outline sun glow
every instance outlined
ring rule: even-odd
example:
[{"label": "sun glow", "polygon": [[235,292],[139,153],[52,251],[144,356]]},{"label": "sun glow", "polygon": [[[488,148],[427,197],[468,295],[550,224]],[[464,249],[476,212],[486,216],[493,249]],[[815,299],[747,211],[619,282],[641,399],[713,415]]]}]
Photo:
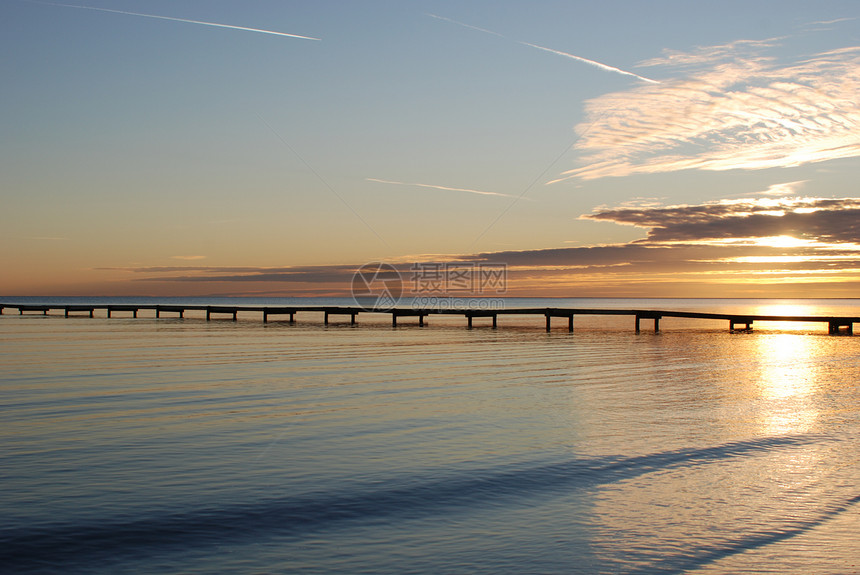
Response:
[{"label": "sun glow", "polygon": [[[755,314],[759,315],[782,316],[799,316],[816,315],[817,311],[815,306],[795,303],[791,303],[778,302],[755,307]],[[793,346],[798,346],[802,344],[796,343],[792,340],[787,342],[793,344],[786,349],[791,350]],[[781,347],[779,354],[783,353]],[[789,352],[794,353],[799,350]]]},{"label": "sun glow", "polygon": [[720,260],[708,260],[711,261],[724,261],[740,263],[786,263],[809,262],[853,261],[858,257],[854,255],[831,256],[825,255],[801,255],[797,256],[781,255],[774,255],[772,256],[742,256]]},{"label": "sun glow", "polygon": [[815,246],[817,242],[810,240],[800,239],[785,235],[773,236],[758,238],[756,240],[756,245],[779,248],[787,248],[810,247]]}]

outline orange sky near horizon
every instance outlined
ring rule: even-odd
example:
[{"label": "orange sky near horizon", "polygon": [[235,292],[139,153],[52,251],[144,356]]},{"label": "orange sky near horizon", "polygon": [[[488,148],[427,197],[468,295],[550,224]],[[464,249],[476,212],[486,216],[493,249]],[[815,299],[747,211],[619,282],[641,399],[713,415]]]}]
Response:
[{"label": "orange sky near horizon", "polygon": [[612,6],[572,3],[478,2],[467,5],[439,0],[411,3],[302,7],[264,0],[252,8],[239,4],[132,2],[79,6],[15,2],[0,7],[4,89],[0,96],[0,239],[0,296],[348,296],[355,271],[370,261],[395,265],[408,283],[409,265],[438,262],[506,265],[506,295],[560,297],[860,297],[860,196],[855,188],[860,161],[860,5],[849,1],[727,3],[718,13],[699,4],[621,2]]}]

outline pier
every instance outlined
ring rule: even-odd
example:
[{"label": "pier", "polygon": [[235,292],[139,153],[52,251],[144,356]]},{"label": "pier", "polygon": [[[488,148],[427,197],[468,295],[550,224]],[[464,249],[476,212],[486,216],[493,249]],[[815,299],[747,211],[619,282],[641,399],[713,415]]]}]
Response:
[{"label": "pier", "polygon": [[418,327],[423,327],[430,315],[462,316],[466,321],[466,326],[472,329],[475,319],[489,319],[492,328],[498,328],[499,316],[529,315],[544,318],[546,332],[551,331],[553,318],[566,320],[568,332],[574,332],[574,316],[630,316],[633,320],[633,328],[638,334],[643,320],[653,325],[653,332],[659,332],[661,319],[670,318],[717,320],[726,321],[730,331],[751,331],[755,322],[795,322],[827,324],[829,335],[853,335],[853,325],[860,322],[860,317],[830,316],[784,316],[691,312],[663,310],[580,308],[520,308],[487,310],[420,308],[395,308],[383,310],[367,309],[362,307],[302,306],[287,307],[271,306],[226,306],[143,304],[139,305],[119,304],[23,304],[11,302],[0,302],[0,316],[8,310],[15,310],[20,315],[36,313],[47,316],[51,312],[62,312],[65,317],[85,315],[94,318],[96,311],[103,312],[108,319],[121,312],[129,313],[136,319],[141,311],[153,312],[156,318],[166,317],[183,318],[190,311],[205,313],[205,320],[228,318],[236,322],[239,314],[261,314],[263,323],[268,323],[270,317],[287,316],[290,323],[295,323],[297,313],[323,313],[323,325],[328,325],[331,316],[348,316],[350,325],[356,325],[359,313],[390,314],[392,327],[397,327],[401,318],[417,318]]}]

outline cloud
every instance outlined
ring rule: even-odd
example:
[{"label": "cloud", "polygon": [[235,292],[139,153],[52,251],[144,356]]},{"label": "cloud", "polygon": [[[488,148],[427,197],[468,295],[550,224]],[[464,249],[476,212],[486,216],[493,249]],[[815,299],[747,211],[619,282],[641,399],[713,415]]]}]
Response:
[{"label": "cloud", "polygon": [[28,0],[32,3],[59,7],[83,9],[109,13],[119,14],[178,22],[194,24],[228,29],[266,34],[292,38],[319,41],[319,38],[268,30],[217,23],[164,16],[111,9],[80,5],[73,5],[57,3]]},{"label": "cloud", "polygon": [[744,240],[751,243],[790,244],[789,240],[773,240],[772,238],[788,237],[809,246],[828,247],[837,244],[860,245],[860,198],[825,199],[821,198],[760,198],[758,199],[724,200],[697,205],[684,205],[660,207],[601,209],[581,217],[588,220],[606,221],[648,229],[647,242],[722,242],[726,240]]},{"label": "cloud", "polygon": [[596,295],[689,295],[690,286],[695,286],[696,293],[724,297],[729,293],[795,297],[817,294],[846,297],[860,285],[860,198],[838,198],[766,197],[708,202],[697,205],[656,206],[649,200],[641,205],[601,208],[581,218],[639,227],[647,231],[642,239],[620,244],[481,253],[470,257],[477,263],[493,261],[506,263],[511,284],[517,289],[569,293],[572,287]]},{"label": "cloud", "polygon": [[368,181],[372,182],[396,185],[409,186],[436,189],[446,191],[456,191],[488,196],[509,197],[516,197],[508,194],[471,189],[419,183],[411,183],[396,181],[373,178],[364,178]]},{"label": "cloud", "polygon": [[657,85],[640,86],[627,91],[608,94],[586,102],[587,119],[576,128],[583,135],[577,144],[584,166],[566,171],[555,182],[571,178],[592,179],[602,177],[696,169],[704,170],[757,169],[794,166],[860,155],[860,46],[820,53],[784,66],[765,53],[777,40],[739,42],[686,52],[668,52],[662,57],[641,63],[648,66],[661,66],[682,76]]},{"label": "cloud", "polygon": [[705,68],[719,66],[740,60],[757,59],[765,49],[777,47],[782,38],[771,38],[762,40],[740,40],[720,45],[696,47],[688,51],[665,49],[662,56],[648,59],[638,63],[643,67],[665,67],[679,69],[688,67],[694,72],[700,72]]},{"label": "cloud", "polygon": [[[601,208],[581,218],[643,228],[643,237],[627,243],[525,250],[510,250],[469,254],[419,254],[390,264],[401,274],[405,296],[428,294],[412,293],[416,270],[471,269],[506,266],[507,295],[532,295],[651,296],[680,297],[694,293],[702,297],[753,296],[788,297],[814,296],[851,297],[860,286],[860,198],[757,197],[689,205],[655,205],[655,199],[643,198],[640,204]],[[162,290],[203,289],[234,293],[250,289],[285,295],[350,295],[353,276],[364,263],[330,265],[266,267],[242,266],[172,266],[111,268],[131,274],[136,285],[160,286]],[[477,294],[451,293],[457,297]],[[493,297],[496,292],[478,294]]]},{"label": "cloud", "polygon": [[809,181],[807,180],[802,180],[798,181],[788,182],[777,184],[770,185],[766,190],[758,192],[758,195],[773,196],[787,196],[796,193],[799,188]]},{"label": "cloud", "polygon": [[833,25],[856,20],[854,16],[834,19],[810,22],[800,27],[802,29],[812,32],[820,32],[832,30],[835,26]]},{"label": "cloud", "polygon": [[315,284],[337,282],[347,286],[360,265],[340,264],[338,265],[261,267],[251,266],[146,266],[95,268],[101,271],[115,271],[131,273],[137,276],[133,281],[144,282],[221,282],[238,283],[261,282],[300,283]]},{"label": "cloud", "polygon": [[835,19],[820,21],[811,22],[810,25],[829,25],[843,22],[856,20],[856,17],[844,17]]},{"label": "cloud", "polygon": [[[581,62],[605,71],[633,77],[646,82],[655,84],[659,84],[660,82],[597,61],[528,42],[515,40],[519,44],[558,55]],[[425,13],[427,16],[454,24],[460,26],[502,38],[508,39],[506,36],[490,30],[468,24],[449,18],[444,17],[429,13]]]},{"label": "cloud", "polygon": [[171,256],[171,259],[184,260],[201,260],[206,258],[206,256],[202,255],[179,255],[175,256]]}]

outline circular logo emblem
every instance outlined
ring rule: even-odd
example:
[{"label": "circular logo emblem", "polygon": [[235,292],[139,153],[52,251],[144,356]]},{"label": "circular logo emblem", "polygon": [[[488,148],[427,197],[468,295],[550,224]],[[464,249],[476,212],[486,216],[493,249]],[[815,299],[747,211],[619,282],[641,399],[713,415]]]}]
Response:
[{"label": "circular logo emblem", "polygon": [[383,262],[373,262],[361,266],[353,276],[351,284],[351,292],[353,299],[358,306],[365,311],[388,311],[394,308],[399,301],[402,294],[402,279],[398,270],[391,265]]}]

